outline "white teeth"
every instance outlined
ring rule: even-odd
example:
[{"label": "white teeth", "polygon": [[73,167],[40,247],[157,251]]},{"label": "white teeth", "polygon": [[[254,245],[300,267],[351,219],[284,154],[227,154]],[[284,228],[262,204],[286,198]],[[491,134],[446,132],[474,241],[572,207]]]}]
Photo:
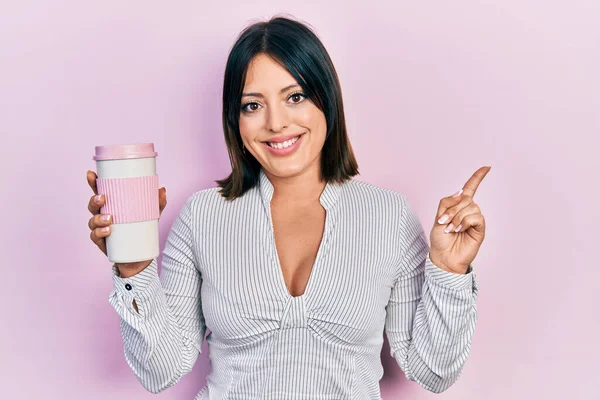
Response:
[{"label": "white teeth", "polygon": [[281,143],[275,143],[267,142],[267,144],[271,147],[279,149],[284,148],[286,148],[294,144],[299,138],[299,136]]}]

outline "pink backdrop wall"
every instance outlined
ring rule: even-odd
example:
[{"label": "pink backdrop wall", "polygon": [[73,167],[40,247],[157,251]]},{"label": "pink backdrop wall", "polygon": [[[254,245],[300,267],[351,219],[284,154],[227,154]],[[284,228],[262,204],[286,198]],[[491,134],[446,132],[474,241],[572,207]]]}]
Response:
[{"label": "pink backdrop wall", "polygon": [[[480,285],[479,320],[463,377],[440,398],[453,399],[600,399],[599,369],[599,225],[600,45],[600,7],[596,1],[409,2],[397,1],[360,3],[268,1],[229,2],[67,1],[46,2],[5,2],[0,13],[0,111],[2,195],[2,308],[0,397],[7,399],[191,399],[204,384],[208,366],[206,344],[194,370],[176,386],[155,397],[140,386],[124,360],[117,316],[107,301],[111,289],[110,264],[89,239],[87,202],[91,194],[85,180],[86,169],[96,169],[91,155],[96,144],[155,142],[161,186],[167,186],[169,203],[161,219],[161,251],[175,215],[188,195],[225,176],[229,167],[220,122],[220,98],[225,59],[239,31],[251,21],[285,11],[312,24],[330,52],[341,78],[350,136],[359,161],[362,180],[403,192],[413,203],[428,233],[440,198],[454,193],[479,166],[493,166],[475,198],[487,220],[488,234],[476,261]],[[387,344],[382,358],[387,371],[381,383],[384,399],[438,399],[405,378],[389,355]]]}]

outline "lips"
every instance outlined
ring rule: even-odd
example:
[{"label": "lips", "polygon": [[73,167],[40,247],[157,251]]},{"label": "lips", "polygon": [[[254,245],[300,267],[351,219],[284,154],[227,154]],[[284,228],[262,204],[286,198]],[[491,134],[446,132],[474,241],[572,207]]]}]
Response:
[{"label": "lips", "polygon": [[299,136],[297,136],[284,142],[264,142],[268,145],[274,148],[278,148],[277,145],[282,145],[286,143],[289,143],[287,147],[291,146],[300,138],[300,134]]},{"label": "lips", "polygon": [[293,144],[287,147],[277,148],[272,147],[268,142],[262,142],[262,145],[267,149],[269,153],[275,156],[286,156],[291,154],[295,152],[301,144],[304,135],[303,134],[295,136],[291,136],[292,139],[297,137]]},{"label": "lips", "polygon": [[303,134],[298,134],[296,135],[288,135],[279,137],[275,137],[263,142],[264,143],[281,143],[291,139],[293,139],[302,135]]}]

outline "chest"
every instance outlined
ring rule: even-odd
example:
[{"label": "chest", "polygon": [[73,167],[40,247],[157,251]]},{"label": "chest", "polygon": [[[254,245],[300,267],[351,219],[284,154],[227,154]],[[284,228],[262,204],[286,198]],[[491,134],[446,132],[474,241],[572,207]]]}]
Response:
[{"label": "chest", "polygon": [[206,325],[222,345],[243,346],[264,339],[274,332],[292,327],[309,327],[323,337],[329,337],[340,343],[363,343],[370,337],[379,337],[384,321],[392,283],[398,239],[391,234],[390,216],[367,208],[368,202],[356,202],[352,208],[339,206],[326,212],[322,207],[301,208],[271,204],[271,210],[257,197],[254,202],[237,207],[228,203],[228,208],[212,210],[197,222],[196,249],[202,281],[200,297]]},{"label": "chest", "polygon": [[323,236],[325,226],[326,210],[317,202],[303,207],[286,205],[273,205],[271,209],[275,242],[279,265],[287,288],[291,296],[299,296],[303,294],[308,283]]}]

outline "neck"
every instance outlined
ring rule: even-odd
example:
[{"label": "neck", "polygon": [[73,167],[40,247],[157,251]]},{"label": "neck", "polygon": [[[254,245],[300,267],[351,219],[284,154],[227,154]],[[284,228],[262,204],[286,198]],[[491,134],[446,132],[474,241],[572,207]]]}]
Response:
[{"label": "neck", "polygon": [[272,201],[282,204],[297,205],[303,205],[318,201],[327,182],[320,180],[320,168],[310,168],[298,175],[287,177],[276,177],[264,169],[265,174],[272,184],[274,189]]}]

